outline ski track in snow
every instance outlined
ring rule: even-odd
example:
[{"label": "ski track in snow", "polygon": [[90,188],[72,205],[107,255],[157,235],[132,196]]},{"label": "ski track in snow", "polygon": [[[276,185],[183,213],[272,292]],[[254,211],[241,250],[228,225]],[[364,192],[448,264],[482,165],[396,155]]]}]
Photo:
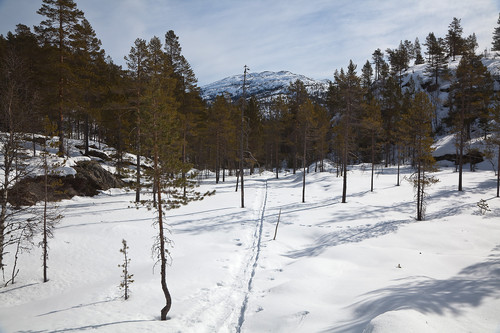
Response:
[{"label": "ski track in snow", "polygon": [[249,295],[252,291],[252,284],[255,274],[258,263],[261,248],[261,244],[264,218],[267,199],[267,180],[265,180],[265,188],[264,197],[260,209],[260,217],[257,226],[255,230],[252,249],[253,251],[253,259],[249,263],[250,265],[253,261],[250,277],[248,280],[248,287],[243,303],[241,307],[240,316],[236,328],[236,332],[240,332],[245,320],[245,313],[247,308]]},{"label": "ski track in snow", "polygon": [[204,288],[190,298],[196,300],[196,306],[180,317],[195,319],[187,319],[192,325],[188,328],[187,332],[241,332],[245,319],[245,313],[247,309],[248,300],[252,289],[252,284],[258,263],[261,246],[264,219],[267,196],[267,180],[264,180],[263,186],[260,185],[261,181],[253,182],[257,186],[261,187],[255,196],[250,211],[252,215],[252,220],[255,224],[252,235],[250,239],[251,244],[247,249],[242,252],[239,272],[233,276],[231,283],[221,283],[213,288]]}]

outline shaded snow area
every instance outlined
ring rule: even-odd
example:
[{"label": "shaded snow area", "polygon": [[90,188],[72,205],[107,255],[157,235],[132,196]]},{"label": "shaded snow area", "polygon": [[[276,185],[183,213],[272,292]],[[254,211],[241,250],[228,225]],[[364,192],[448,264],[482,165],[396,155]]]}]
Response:
[{"label": "shaded snow area", "polygon": [[[55,231],[55,238],[50,241],[49,282],[42,283],[41,253],[38,248],[21,256],[16,284],[0,289],[0,332],[13,332],[334,332],[500,332],[500,200],[496,196],[494,172],[486,170],[464,173],[464,192],[456,192],[458,175],[453,168],[444,168],[435,174],[441,181],[429,189],[426,221],[418,222],[414,218],[413,188],[407,180],[396,186],[396,168],[378,169],[373,193],[369,191],[370,173],[360,166],[349,171],[347,203],[341,204],[341,179],[333,172],[307,174],[306,203],[301,203],[301,174],[281,174],[277,181],[270,172],[252,176],[245,181],[246,208],[240,208],[240,193],[235,193],[235,178],[229,176],[226,183],[215,184],[212,179],[202,180],[201,191],[216,189],[216,195],[167,213],[173,245],[167,280],[174,299],[168,321],[160,322],[159,317],[164,301],[160,286],[159,267],[152,267],[151,248],[156,230],[152,224],[153,212],[133,206],[134,193],[123,190],[106,191],[95,197],[78,197],[61,203],[65,217]],[[130,300],[124,301],[119,290],[122,238],[129,244],[130,273],[134,274]],[[481,199],[485,199],[491,210],[481,215],[477,205]],[[272,240],[279,215],[280,219],[276,240]],[[403,168],[403,176],[408,177],[412,170]]]}]

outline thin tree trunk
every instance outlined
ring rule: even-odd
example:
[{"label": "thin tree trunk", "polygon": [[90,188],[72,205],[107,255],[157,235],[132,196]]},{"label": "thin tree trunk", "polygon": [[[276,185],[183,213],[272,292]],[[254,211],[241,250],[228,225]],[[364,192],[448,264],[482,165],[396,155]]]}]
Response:
[{"label": "thin tree trunk", "polygon": [[374,174],[375,156],[375,137],[372,133],[371,139],[372,143],[371,148],[371,170],[371,192],[373,192],[374,184]]},{"label": "thin tree trunk", "polygon": [[398,153],[397,176],[397,182],[396,186],[400,186],[400,174],[401,156],[401,148],[399,144],[397,147]]},{"label": "thin tree trunk", "polygon": [[[154,182],[156,186],[156,188],[158,219],[160,255],[161,273],[161,284],[163,293],[164,293],[166,304],[161,311],[161,320],[163,321],[167,319],[167,315],[171,307],[172,299],[166,283],[166,265],[167,261],[165,251],[165,239],[163,222],[162,199],[161,195],[162,193],[159,170],[159,152],[157,132],[155,129],[154,138],[154,166],[155,178]],[[154,127],[156,127],[156,122],[154,119]]]},{"label": "thin tree trunk", "polygon": [[85,155],[88,155],[89,153],[89,117],[88,113],[85,114],[84,131],[84,143]]},{"label": "thin tree trunk", "polygon": [[43,222],[43,282],[48,282],[47,271],[47,259],[48,255],[47,236],[47,213],[48,191],[48,171],[47,156],[44,156],[44,166],[45,170],[44,180],[45,184],[44,189],[44,199]]},{"label": "thin tree trunk", "polygon": [[277,142],[275,142],[275,151],[276,169],[276,179],[280,178],[279,177],[279,143]]},{"label": "thin tree trunk", "polygon": [[422,162],[418,161],[417,172],[417,220],[420,221],[422,220],[421,211],[421,163]]},{"label": "thin tree trunk", "polygon": [[459,143],[459,154],[458,158],[459,166],[458,164],[459,170],[459,178],[458,191],[462,191],[462,182],[463,164],[463,160],[464,138],[464,133],[465,129],[464,122],[464,111],[465,113],[464,106],[465,108],[464,102],[464,98],[462,95],[461,101],[462,107],[460,113],[460,129],[459,136],[460,134]]},{"label": "thin tree trunk", "polygon": [[303,161],[303,180],[302,199],[302,203],[305,203],[305,191],[306,181],[305,183],[306,177],[306,154],[307,148],[306,144],[307,138],[306,139],[307,129],[307,125],[306,128],[304,132],[304,142]]},{"label": "thin tree trunk", "polygon": [[59,113],[58,124],[59,146],[59,153],[62,157],[64,154],[64,138],[63,123],[64,119],[63,114],[63,103],[64,89],[63,91],[64,80],[62,72],[62,67],[64,62],[63,41],[64,36],[63,35],[63,24],[62,17],[63,16],[59,15],[59,73],[59,83],[58,90],[59,88],[58,101],[58,109]]},{"label": "thin tree trunk", "polygon": [[237,170],[236,173],[236,185],[235,192],[238,192],[239,180],[240,179],[239,172],[241,171]]},{"label": "thin tree trunk", "polygon": [[[167,315],[171,308],[172,302],[171,296],[166,282],[166,264],[165,247],[165,243],[163,227],[163,222],[161,198],[161,191],[162,190],[158,189],[157,193],[158,201],[159,230],[160,241],[161,279],[161,284],[163,293],[164,293],[166,304],[161,311],[161,320],[163,321],[167,319]],[[159,183],[157,187],[159,188]]]},{"label": "thin tree trunk", "polygon": [[498,153],[497,170],[497,197],[500,197],[500,145],[499,143],[498,149]]},{"label": "thin tree trunk", "polygon": [[[137,144],[136,171],[136,196],[135,201],[136,203],[140,202],[141,180],[141,165],[140,161],[141,151],[141,119],[140,110],[141,109],[137,108],[137,117],[136,124],[137,128],[136,130],[137,136],[136,141],[137,139]],[[139,97],[138,95],[138,99],[139,101]]]}]

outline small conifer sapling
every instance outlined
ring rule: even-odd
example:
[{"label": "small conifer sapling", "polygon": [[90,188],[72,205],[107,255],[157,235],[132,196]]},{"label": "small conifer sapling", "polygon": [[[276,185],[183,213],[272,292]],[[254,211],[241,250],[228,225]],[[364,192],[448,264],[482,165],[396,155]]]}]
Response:
[{"label": "small conifer sapling", "polygon": [[129,268],[130,258],[128,258],[128,250],[129,248],[125,239],[123,239],[122,242],[123,247],[120,250],[124,257],[124,261],[123,264],[119,265],[118,266],[123,268],[122,273],[123,273],[121,277],[123,278],[122,282],[120,284],[120,289],[124,291],[124,299],[126,300],[129,298],[130,294],[130,289],[129,291],[130,284],[134,282],[133,278],[133,274],[129,274]]},{"label": "small conifer sapling", "polygon": [[481,216],[482,214],[483,216],[486,212],[491,211],[487,202],[483,199],[481,199],[477,204],[478,208],[479,208]]}]

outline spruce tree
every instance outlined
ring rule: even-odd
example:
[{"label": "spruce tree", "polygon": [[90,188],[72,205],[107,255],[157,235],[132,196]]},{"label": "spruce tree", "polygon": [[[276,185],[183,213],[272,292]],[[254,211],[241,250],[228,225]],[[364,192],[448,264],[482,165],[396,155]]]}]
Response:
[{"label": "spruce tree", "polygon": [[420,43],[418,37],[415,40],[414,46],[415,60],[415,65],[417,65],[424,64],[425,62],[421,52],[421,48]]},{"label": "spruce tree", "polygon": [[124,294],[124,299],[127,301],[130,295],[130,284],[134,282],[133,278],[133,274],[130,273],[129,267],[131,259],[128,256],[128,250],[129,248],[125,239],[123,239],[122,242],[122,248],[120,249],[120,253],[122,253],[124,258],[123,264],[119,265],[118,266],[122,268],[122,276],[123,280],[121,282],[119,287],[123,290]]}]

